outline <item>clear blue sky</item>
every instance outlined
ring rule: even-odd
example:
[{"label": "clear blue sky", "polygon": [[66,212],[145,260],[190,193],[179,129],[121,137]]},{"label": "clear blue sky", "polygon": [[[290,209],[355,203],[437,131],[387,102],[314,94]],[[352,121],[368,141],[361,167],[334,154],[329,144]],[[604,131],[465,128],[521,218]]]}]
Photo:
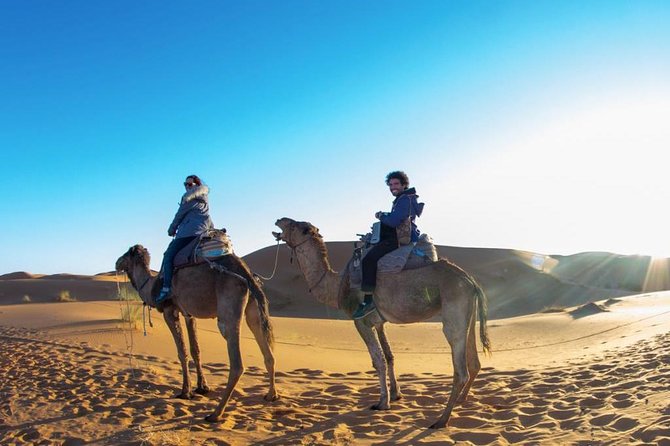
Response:
[{"label": "clear blue sky", "polygon": [[239,254],[244,255],[274,243],[270,233],[277,218],[286,216],[315,223],[327,240],[352,240],[371,225],[376,210],[388,210],[392,199],[383,181],[388,170],[405,169],[427,208],[418,226],[442,245],[518,248],[552,255],[594,250],[669,256],[667,156],[670,141],[670,2],[664,1],[332,1],[194,1],[26,1],[0,2],[0,173],[6,194],[1,211],[0,271],[94,273],[112,270],[115,260],[133,243],[148,246],[155,269],[169,240],[166,230],[176,210],[185,175],[196,173],[209,184],[213,222],[228,229]]}]

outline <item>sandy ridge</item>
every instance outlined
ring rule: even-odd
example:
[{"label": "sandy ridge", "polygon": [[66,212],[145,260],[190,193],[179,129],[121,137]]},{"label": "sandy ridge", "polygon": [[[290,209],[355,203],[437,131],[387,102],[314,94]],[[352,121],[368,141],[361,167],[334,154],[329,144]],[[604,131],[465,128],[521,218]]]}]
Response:
[{"label": "sandy ridge", "polygon": [[[266,404],[261,398],[267,387],[263,369],[249,366],[225,421],[214,426],[201,420],[215,405],[217,393],[187,401],[166,398],[178,389],[178,365],[173,361],[150,356],[136,355],[134,368],[128,368],[128,359],[122,354],[84,344],[71,345],[47,340],[44,332],[1,327],[0,364],[7,373],[0,385],[0,443],[5,444],[34,444],[44,441],[66,444],[240,444],[378,444],[454,444],[465,441],[474,444],[541,443],[548,441],[577,444],[645,443],[666,444],[670,443],[670,390],[666,384],[670,371],[670,334],[660,335],[590,361],[540,370],[497,371],[489,367],[481,373],[473,397],[457,410],[447,430],[429,431],[425,429],[443,408],[449,375],[433,373],[413,373],[400,375],[404,397],[391,411],[373,412],[366,408],[376,401],[376,380],[371,372],[340,373],[304,368],[278,374],[282,400]],[[223,384],[228,369],[224,363],[208,363],[206,368],[215,387]]]}]

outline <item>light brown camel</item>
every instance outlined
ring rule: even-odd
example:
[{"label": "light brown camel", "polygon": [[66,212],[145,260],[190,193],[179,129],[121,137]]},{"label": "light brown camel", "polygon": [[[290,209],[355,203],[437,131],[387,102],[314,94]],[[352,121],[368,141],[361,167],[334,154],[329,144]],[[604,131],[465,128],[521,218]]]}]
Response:
[{"label": "light brown camel", "polygon": [[[374,410],[385,410],[390,408],[390,400],[397,400],[402,397],[395,375],[393,354],[384,330],[385,321],[404,324],[425,321],[440,312],[443,324],[443,331],[451,348],[454,373],[451,393],[444,412],[431,428],[444,428],[456,403],[465,399],[481,367],[477,352],[475,326],[477,313],[479,314],[480,336],[484,351],[489,354],[491,349],[486,322],[486,298],[481,288],[470,275],[454,264],[444,259],[420,268],[394,273],[379,273],[374,298],[378,311],[354,322],[370,353],[373,365],[378,374],[381,391],[379,402],[370,408]],[[359,291],[350,289],[347,269],[341,275],[331,269],[325,244],[317,228],[307,222],[298,222],[288,218],[280,218],[276,223],[282,233],[273,232],[276,238],[284,241],[293,251],[310,289],[319,302],[344,310],[350,317],[360,302]],[[390,396],[387,376],[390,383]]]},{"label": "light brown camel", "polygon": [[[240,349],[240,331],[243,314],[263,355],[270,382],[270,388],[264,399],[270,402],[279,399],[275,386],[275,362],[272,350],[274,340],[269,315],[267,299],[242,259],[236,257],[231,260],[235,274],[229,274],[212,269],[206,263],[180,269],[175,274],[173,279],[172,298],[163,309],[164,318],[174,338],[183,374],[183,383],[180,398],[192,398],[187,355],[179,318],[180,313],[185,318],[191,352],[196,367],[197,379],[196,393],[204,394],[209,391],[202,369],[196,330],[196,318],[217,318],[218,329],[226,340],[230,364],[228,381],[220,402],[212,414],[206,417],[207,422],[219,420],[236,385],[244,372]],[[142,245],[135,245],[116,261],[116,270],[126,272],[132,285],[146,304],[154,304],[151,291],[157,278],[150,272],[150,254]],[[254,299],[249,299],[250,292]]]}]

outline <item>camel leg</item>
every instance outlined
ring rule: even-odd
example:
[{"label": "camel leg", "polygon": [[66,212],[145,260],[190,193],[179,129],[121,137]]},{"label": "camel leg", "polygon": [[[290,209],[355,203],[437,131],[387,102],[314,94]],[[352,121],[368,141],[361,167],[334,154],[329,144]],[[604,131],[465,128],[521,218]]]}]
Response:
[{"label": "camel leg", "polygon": [[247,324],[252,332],[264,358],[264,362],[268,375],[270,386],[268,393],[263,397],[267,401],[276,401],[280,398],[275,386],[275,360],[272,349],[268,342],[266,337],[263,331],[257,303],[254,299],[250,299],[245,311],[246,320]]},{"label": "camel leg", "polygon": [[467,358],[467,364],[469,379],[464,388],[459,398],[458,402],[462,402],[466,400],[473,383],[481,369],[481,364],[478,355],[476,341],[476,322],[473,320],[468,331],[467,348],[466,354]]},{"label": "camel leg", "polygon": [[244,372],[243,364],[240,349],[240,339],[241,319],[243,310],[247,303],[248,293],[245,287],[244,291],[240,292],[240,286],[236,283],[237,286],[224,286],[222,292],[217,291],[217,324],[220,332],[226,340],[230,365],[230,370],[227,383],[220,401],[214,412],[206,417],[206,421],[215,422],[219,420],[236,386]]},{"label": "camel leg", "polygon": [[199,344],[197,336],[196,318],[189,316],[185,316],[185,320],[189,339],[190,351],[196,368],[197,378],[197,385],[195,392],[202,395],[207,394],[210,390],[206,382],[206,379],[202,368]]},{"label": "camel leg", "polygon": [[403,395],[400,391],[396,378],[394,366],[394,356],[389,342],[385,332],[385,325],[382,323],[376,327],[380,343],[386,360],[388,371],[388,375],[390,383],[390,401],[396,401],[402,399]]},{"label": "camel leg", "polygon": [[372,327],[364,322],[367,319],[360,319],[354,321],[357,329],[367,347],[372,360],[372,364],[378,375],[380,387],[380,398],[379,402],[371,407],[372,410],[386,410],[390,409],[389,391],[387,381],[387,367],[382,348],[375,332]]},{"label": "camel leg", "polygon": [[[453,380],[451,392],[445,409],[443,413],[440,417],[430,428],[436,429],[445,427],[447,424],[454,407],[469,380],[466,351],[467,347],[468,325],[471,320],[474,308],[466,297],[457,297],[449,301],[449,306],[443,305],[442,309],[443,331],[452,351],[453,375]],[[452,295],[459,292],[450,290]],[[441,293],[443,295],[449,294]]]},{"label": "camel leg", "polygon": [[165,309],[163,313],[164,319],[173,337],[177,350],[178,357],[181,365],[183,382],[181,393],[175,396],[178,398],[183,399],[191,399],[193,396],[191,389],[188,366],[188,358],[186,352],[186,348],[181,326],[179,319],[178,307],[172,306]]}]

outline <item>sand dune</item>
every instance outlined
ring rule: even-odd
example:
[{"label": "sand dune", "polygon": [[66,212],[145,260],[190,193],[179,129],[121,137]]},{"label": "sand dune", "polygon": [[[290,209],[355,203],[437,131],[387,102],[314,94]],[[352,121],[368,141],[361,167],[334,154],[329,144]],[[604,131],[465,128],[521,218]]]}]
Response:
[{"label": "sand dune", "polygon": [[[636,294],[602,280],[598,274],[581,274],[589,257],[597,260],[592,269],[603,268],[602,256],[579,256],[579,268],[567,264],[570,260],[516,251],[440,247],[442,253],[472,272],[482,284],[491,301],[489,328],[494,355],[482,358],[483,369],[467,402],[457,406],[446,430],[427,430],[443,409],[449,392],[452,370],[449,350],[438,322],[388,326],[388,335],[394,349],[403,398],[386,411],[368,410],[378,399],[378,383],[367,352],[351,321],[342,320],[342,314],[312,301],[300,272],[290,261],[289,251],[281,246],[276,277],[266,282],[275,327],[279,401],[268,403],[262,399],[268,387],[262,356],[248,329],[243,327],[241,348],[246,369],[222,422],[210,425],[203,418],[215,408],[228,374],[226,346],[213,320],[199,321],[198,329],[204,365],[212,392],[189,401],[172,398],[182,383],[174,345],[161,315],[152,311],[153,327],[147,326],[147,334],[120,321],[120,314],[134,304],[117,301],[117,277],[113,272],[87,276],[64,274],[45,276],[23,272],[0,275],[0,444],[206,444],[229,445],[264,444],[477,444],[670,444],[670,332],[670,292]],[[274,265],[274,246],[246,256],[253,270],[268,276]],[[328,243],[333,267],[339,269],[349,259],[351,242]],[[75,302],[55,302],[60,292],[66,290]]]},{"label": "sand dune", "polygon": [[363,345],[349,321],[275,317],[280,401],[268,404],[261,398],[268,387],[261,357],[250,333],[244,329],[242,351],[247,368],[224,421],[213,426],[202,419],[215,405],[228,372],[225,345],[211,320],[199,325],[205,368],[214,392],[190,401],[171,399],[180,386],[179,368],[167,328],[154,311],[154,326],[145,338],[140,332],[128,330],[117,319],[120,304],[109,302],[83,302],[3,306],[0,315],[0,360],[5,373],[1,384],[0,437],[1,444],[34,444],[45,440],[67,444],[344,444],[503,444],[512,443],[613,444],[668,444],[670,440],[670,388],[666,385],[670,366],[670,293],[655,293],[596,303],[609,311],[593,312],[590,305],[581,308],[494,321],[490,327],[494,343],[494,357],[483,359],[484,368],[467,403],[457,408],[447,430],[433,431],[426,429],[444,407],[451,377],[449,353],[438,323],[390,326],[389,336],[394,346],[403,397],[390,411],[378,412],[367,410],[378,398],[377,382]]}]

